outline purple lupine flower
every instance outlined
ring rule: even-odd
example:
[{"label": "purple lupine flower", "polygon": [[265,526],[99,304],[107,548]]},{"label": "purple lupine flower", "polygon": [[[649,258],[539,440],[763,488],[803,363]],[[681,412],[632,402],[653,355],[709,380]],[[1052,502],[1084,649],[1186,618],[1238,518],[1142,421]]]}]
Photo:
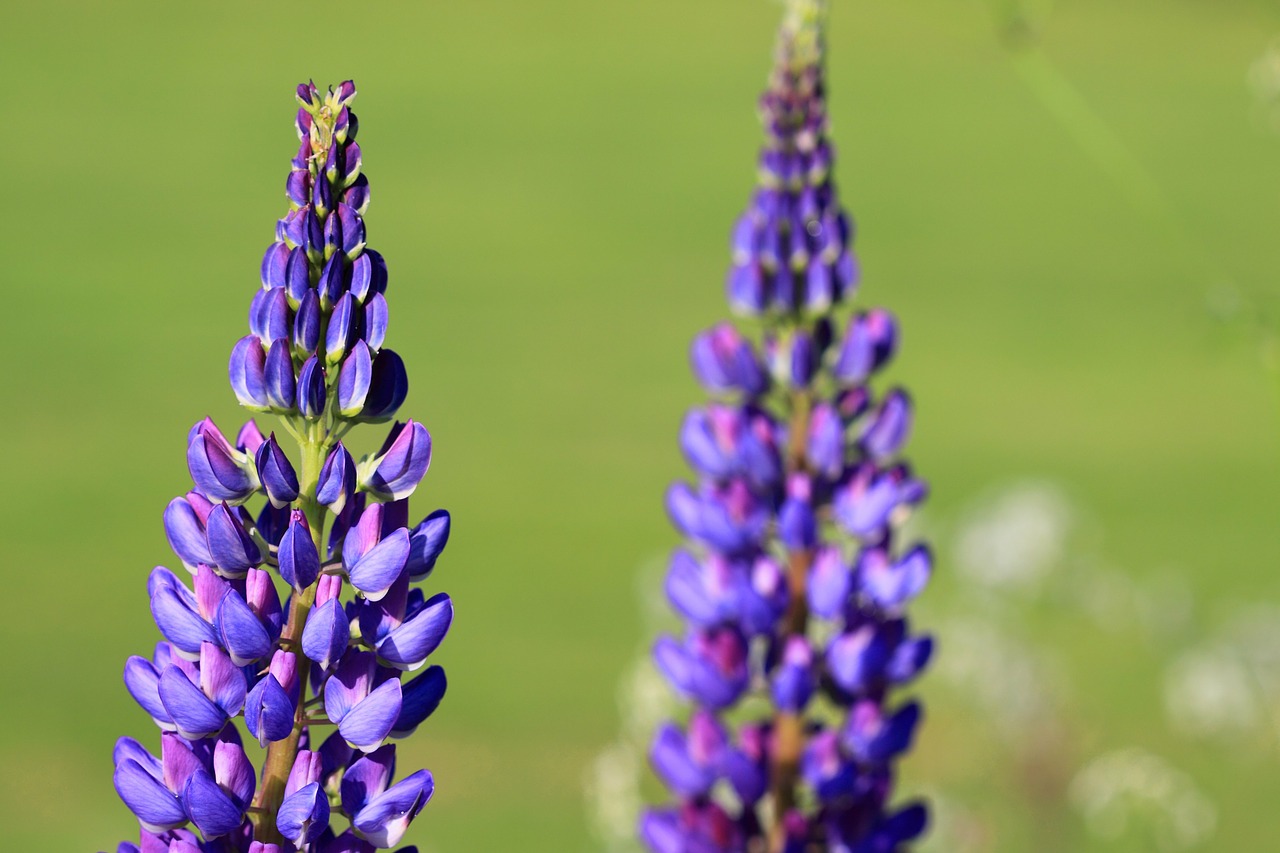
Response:
[{"label": "purple lupine flower", "polygon": [[[227,373],[237,400],[252,412],[278,414],[279,426],[266,434],[250,419],[231,440],[207,417],[187,433],[187,461],[194,487],[163,510],[165,535],[191,580],[159,566],[146,584],[152,615],[163,638],[150,658],[130,657],[123,672],[127,691],[161,731],[159,759],[136,740],[121,738],[114,751],[114,787],[139,822],[139,840],[115,848],[132,853],[354,853],[395,847],[432,795],[434,781],[425,769],[394,781],[395,747],[385,741],[410,736],[439,706],[447,690],[444,670],[434,665],[421,670],[453,624],[451,597],[414,587],[431,574],[449,538],[451,516],[440,508],[411,524],[407,501],[428,469],[432,444],[427,428],[411,420],[393,425],[382,449],[358,463],[340,441],[355,425],[390,420],[406,397],[408,382],[402,359],[384,346],[388,325],[385,260],[366,246],[365,212],[370,195],[350,104],[356,89],[349,81],[325,93],[308,83],[298,87],[300,148],[285,186],[290,207],[261,263],[261,285],[250,302],[248,334],[233,345]],[[252,760],[237,734],[236,716],[265,753]],[[338,727],[317,748],[313,725]],[[329,826],[334,811],[351,825],[340,834]],[[291,590],[283,607],[273,573]],[[288,435],[298,442],[296,456],[287,449]]]},{"label": "purple lupine flower", "polygon": [[[912,424],[912,399],[902,388],[874,393],[868,383],[897,350],[898,332],[893,316],[878,308],[841,317],[858,281],[850,223],[836,196],[825,108],[822,56],[825,0],[790,0],[769,85],[760,103],[767,137],[761,156],[759,186],[734,228],[726,294],[733,311],[759,323],[756,333],[724,322],[695,337],[690,355],[694,375],[714,401],[685,415],[678,442],[698,481],[672,485],[666,496],[668,515],[687,543],[672,556],[664,591],[688,627],[683,637],[661,636],[652,650],[657,668],[678,694],[694,706],[687,723],[665,722],[655,734],[649,760],[675,801],[641,816],[638,835],[654,853],[795,853],[818,850],[894,853],[924,832],[924,805],[892,806],[893,764],[910,748],[922,716],[921,705],[893,694],[923,671],[933,653],[932,637],[909,633],[904,611],[926,585],[934,564],[928,547],[907,541],[901,524],[927,491],[899,456]],[[738,794],[731,806],[711,791],[726,782]],[[729,716],[741,723],[735,735],[727,726]]]}]

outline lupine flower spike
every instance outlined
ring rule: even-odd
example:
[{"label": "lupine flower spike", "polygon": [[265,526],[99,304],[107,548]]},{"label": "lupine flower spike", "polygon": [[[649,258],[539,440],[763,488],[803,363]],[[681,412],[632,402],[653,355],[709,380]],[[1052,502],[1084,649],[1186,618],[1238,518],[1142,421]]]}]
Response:
[{"label": "lupine flower spike", "polygon": [[757,189],[733,231],[727,299],[751,333],[725,322],[695,337],[691,350],[692,371],[713,399],[687,415],[679,432],[681,448],[698,482],[675,484],[667,494],[668,515],[688,543],[672,555],[665,587],[670,603],[686,624],[684,635],[659,637],[652,654],[666,682],[693,706],[687,721],[666,723],[654,735],[649,760],[675,801],[642,814],[638,834],[654,853],[892,853],[922,834],[927,819],[924,805],[891,803],[895,761],[910,748],[921,715],[920,704],[895,695],[928,664],[933,639],[910,631],[904,610],[930,577],[928,548],[903,542],[902,523],[927,491],[899,455],[912,423],[910,398],[902,389],[872,390],[871,379],[897,348],[896,321],[883,309],[845,311],[858,282],[851,225],[836,196],[824,97],[822,0],[792,0],[779,37],[775,67],[760,105],[766,132]]},{"label": "lupine flower spike", "polygon": [[[275,418],[278,431],[263,432],[252,419],[230,439],[209,418],[196,423],[187,437],[187,462],[195,488],[168,503],[163,525],[183,572],[157,567],[148,582],[151,611],[162,638],[150,658],[130,657],[123,674],[128,691],[160,730],[158,750],[126,737],[116,743],[115,789],[141,825],[139,842],[121,842],[116,853],[351,853],[394,848],[433,794],[433,776],[423,769],[395,781],[395,739],[410,736],[439,705],[447,687],[443,669],[426,664],[449,630],[454,605],[443,592],[428,596],[415,584],[429,576],[450,535],[450,515],[439,508],[411,527],[408,502],[431,463],[432,441],[425,427],[413,421],[394,423],[380,452],[355,461],[340,440],[357,424],[389,422],[405,399],[407,379],[402,359],[384,345],[387,329],[387,271],[382,256],[367,246],[363,219],[370,198],[351,104],[356,88],[349,81],[325,93],[310,84],[299,85],[296,125],[301,142],[285,187],[291,210],[278,223],[249,310],[249,333],[231,348],[229,383],[242,406]],[[242,741],[236,716],[257,746]],[[298,448],[292,459],[286,448],[291,436]]]}]

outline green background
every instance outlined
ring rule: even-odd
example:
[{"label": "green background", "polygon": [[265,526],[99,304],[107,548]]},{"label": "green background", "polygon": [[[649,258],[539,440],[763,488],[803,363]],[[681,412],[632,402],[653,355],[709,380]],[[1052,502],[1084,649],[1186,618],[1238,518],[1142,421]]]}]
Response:
[{"label": "green background", "polygon": [[[753,102],[766,76],[778,6],[765,0],[477,1],[450,4],[12,3],[0,28],[3,140],[4,479],[0,510],[6,602],[0,628],[0,818],[6,850],[109,850],[133,825],[111,788],[110,747],[120,733],[155,738],[118,680],[124,659],[154,643],[143,583],[152,564],[170,562],[159,518],[167,499],[185,490],[184,432],[205,413],[230,430],[240,420],[224,371],[284,199],[295,82],[357,79],[365,166],[373,185],[369,238],[391,267],[391,343],[406,359],[413,387],[404,410],[434,432],[436,459],[414,505],[453,511],[455,535],[431,583],[455,596],[458,620],[440,653],[452,683],[442,710],[404,748],[403,765],[431,767],[439,793],[407,837],[429,851],[597,851],[582,790],[595,754],[618,733],[617,678],[648,641],[636,592],[641,569],[674,543],[660,500],[666,482],[683,471],[674,436],[684,408],[699,399],[685,366],[689,337],[722,316],[727,230],[751,187],[758,134]],[[1162,707],[1168,661],[1229,625],[1239,607],[1279,601],[1274,380],[1264,357],[1279,260],[1280,142],[1248,76],[1280,26],[1275,4],[1237,0],[1080,0],[1032,6],[1021,30],[978,1],[836,2],[830,38],[830,93],[842,196],[858,220],[863,302],[893,307],[906,329],[894,376],[911,387],[919,409],[911,456],[935,487],[924,522],[939,533],[940,577],[920,606],[921,623],[989,613],[950,566],[947,532],[978,496],[1025,478],[1051,482],[1092,518],[1091,553],[1134,589],[1166,575],[1180,583],[1185,611],[1170,631],[1145,631],[1122,606],[1096,618],[1057,594],[1009,598],[999,617],[1049,656],[1066,684],[1055,735],[1030,734],[1012,748],[957,679],[926,679],[927,727],[902,783],[960,805],[972,824],[953,850],[1180,850],[1139,820],[1109,839],[1091,829],[1070,798],[1070,779],[1091,757],[1134,746],[1185,772],[1218,815],[1203,850],[1274,850],[1280,766],[1274,725],[1239,731],[1231,740],[1180,734]]]}]

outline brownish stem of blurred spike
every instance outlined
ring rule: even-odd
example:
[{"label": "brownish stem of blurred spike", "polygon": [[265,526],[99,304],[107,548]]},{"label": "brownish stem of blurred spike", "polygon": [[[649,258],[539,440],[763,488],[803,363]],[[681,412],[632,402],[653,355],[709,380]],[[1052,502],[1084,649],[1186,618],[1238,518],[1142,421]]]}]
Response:
[{"label": "brownish stem of blurred spike", "polygon": [[[785,817],[797,805],[796,790],[805,738],[802,715],[779,711],[773,718],[770,776],[770,789],[773,805],[773,819],[768,829],[769,850],[773,853],[782,853],[786,842]],[[805,636],[807,629],[807,581],[812,555],[809,550],[789,552],[787,569],[788,607],[782,621],[778,652],[782,651],[791,636]],[[791,398],[791,414],[785,464],[786,476],[806,471],[806,448],[811,407],[811,401],[807,393],[797,392]]]}]

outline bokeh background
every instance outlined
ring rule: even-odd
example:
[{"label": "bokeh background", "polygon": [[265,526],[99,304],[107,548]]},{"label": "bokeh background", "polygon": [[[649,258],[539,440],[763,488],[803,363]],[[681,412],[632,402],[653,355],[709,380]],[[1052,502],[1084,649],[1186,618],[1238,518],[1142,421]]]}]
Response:
[{"label": "bokeh background", "polygon": [[[675,541],[661,511],[664,484],[682,473],[675,428],[699,393],[685,371],[689,337],[721,316],[728,227],[751,187],[758,134],[753,103],[766,75],[779,5],[769,0],[481,0],[408,4],[51,2],[8,5],[0,31],[3,131],[4,485],[0,498],[5,601],[0,626],[0,848],[48,851],[109,850],[133,825],[111,788],[110,749],[117,735],[154,736],[118,680],[124,659],[154,643],[143,583],[152,564],[170,561],[159,520],[166,501],[186,488],[184,432],[205,413],[230,428],[240,420],[224,371],[284,199],[295,82],[357,79],[366,168],[374,187],[369,233],[391,267],[392,345],[406,357],[413,387],[404,410],[433,430],[437,456],[415,506],[454,512],[455,536],[433,580],[456,598],[459,617],[439,656],[452,682],[443,708],[404,748],[403,763],[435,772],[439,794],[408,836],[426,851],[621,851],[646,722],[665,702],[637,661],[661,619],[653,601],[663,554]],[[1279,8],[1260,0],[1073,0],[1029,2],[834,0],[829,82],[842,193],[858,220],[863,302],[895,308],[906,330],[894,377],[912,388],[920,414],[911,454],[935,487],[921,529],[936,540],[942,566],[916,620],[940,630],[942,658],[922,687],[930,715],[901,787],[936,799],[935,851],[1273,850],[1280,783],[1280,609],[1276,382],[1280,199]]]}]

